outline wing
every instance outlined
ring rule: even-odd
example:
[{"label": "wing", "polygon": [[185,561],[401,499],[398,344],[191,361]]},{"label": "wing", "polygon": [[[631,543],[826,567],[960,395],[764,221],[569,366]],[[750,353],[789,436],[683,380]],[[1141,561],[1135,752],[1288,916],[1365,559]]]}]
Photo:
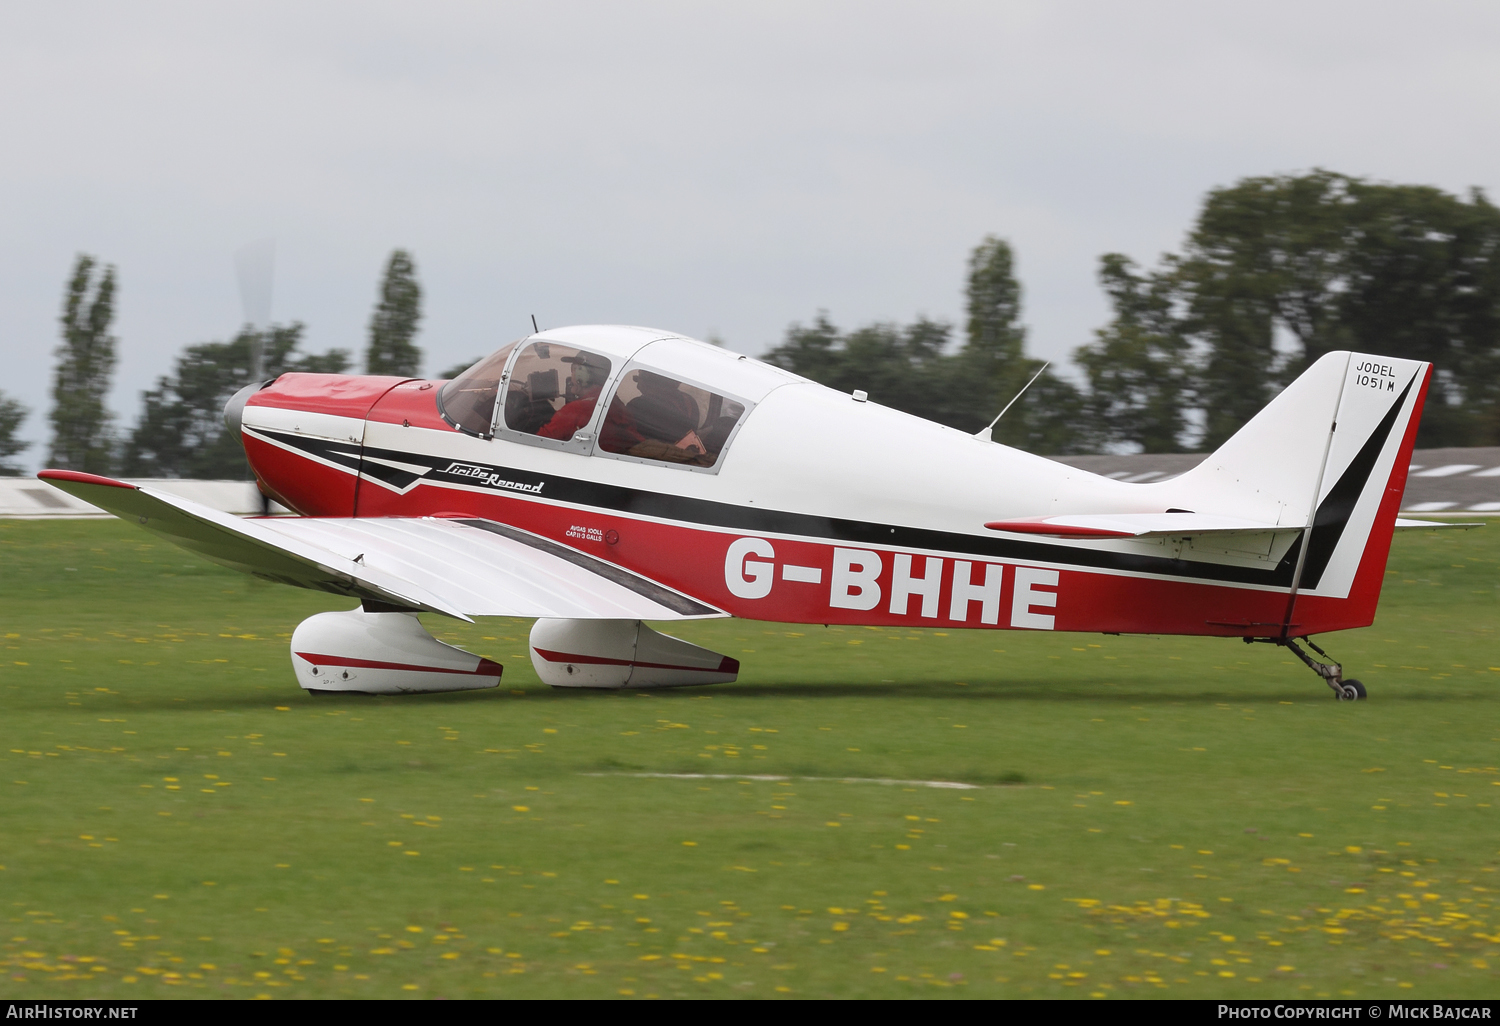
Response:
[{"label": "wing", "polygon": [[1024,518],[988,522],[984,525],[989,529],[1014,533],[1045,535],[1057,537],[1114,538],[1176,536],[1234,532],[1263,532],[1300,531],[1303,525],[1281,525],[1225,516],[1187,512],[1162,513],[1082,514]]},{"label": "wing", "polygon": [[519,529],[483,519],[413,518],[240,518],[151,488],[69,471],[42,471],[44,481],[222,565],[275,581],[402,607],[437,612],[465,620],[480,616],[671,620],[725,616],[723,611],[620,567]]}]

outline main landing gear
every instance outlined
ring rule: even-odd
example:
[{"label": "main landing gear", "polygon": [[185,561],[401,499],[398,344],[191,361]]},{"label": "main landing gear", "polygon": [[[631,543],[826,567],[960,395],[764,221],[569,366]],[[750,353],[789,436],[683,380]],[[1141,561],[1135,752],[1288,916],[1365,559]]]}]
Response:
[{"label": "main landing gear", "polygon": [[1343,680],[1341,664],[1332,661],[1326,652],[1309,638],[1301,638],[1321,659],[1307,653],[1300,647],[1296,638],[1253,638],[1247,637],[1243,639],[1247,644],[1257,642],[1277,644],[1288,649],[1313,671],[1323,678],[1339,701],[1353,701],[1366,699],[1367,695],[1366,687],[1357,679]]}]

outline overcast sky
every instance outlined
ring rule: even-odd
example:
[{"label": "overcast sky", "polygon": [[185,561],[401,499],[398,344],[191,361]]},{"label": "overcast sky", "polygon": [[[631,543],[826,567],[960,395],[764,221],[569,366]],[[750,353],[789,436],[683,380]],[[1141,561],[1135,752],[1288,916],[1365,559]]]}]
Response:
[{"label": "overcast sky", "polygon": [[124,428],[136,420],[140,396],[186,344],[229,337],[242,320],[232,254],[249,241],[276,239],[274,318],[306,322],[310,349],[362,349],[379,273],[392,247],[412,250],[426,295],[420,343],[433,373],[543,325],[630,322],[723,339],[730,348],[758,354],[823,308],[842,326],[925,315],[960,321],[966,254],[988,232],[1010,239],[1017,251],[1032,353],[1061,360],[1107,318],[1095,277],[1098,255],[1121,250],[1147,262],[1178,245],[1206,190],[1246,176],[1323,167],[1378,179],[1500,191],[1500,8],[1493,3],[984,2],[506,3],[5,3],[0,15],[0,389],[33,408],[25,433],[43,443],[62,285],[80,251],[118,266],[120,363],[111,402]]}]

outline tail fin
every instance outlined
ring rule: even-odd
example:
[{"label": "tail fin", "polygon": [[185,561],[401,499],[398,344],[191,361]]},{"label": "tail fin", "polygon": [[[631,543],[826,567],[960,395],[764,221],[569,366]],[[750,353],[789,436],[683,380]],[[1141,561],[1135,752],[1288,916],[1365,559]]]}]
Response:
[{"label": "tail fin", "polygon": [[1298,636],[1368,625],[1373,618],[1431,371],[1430,363],[1338,351],[1323,356],[1203,463],[1171,484],[1196,511],[1227,514],[1295,527],[1311,526],[1294,551],[1295,562],[1281,635]]}]

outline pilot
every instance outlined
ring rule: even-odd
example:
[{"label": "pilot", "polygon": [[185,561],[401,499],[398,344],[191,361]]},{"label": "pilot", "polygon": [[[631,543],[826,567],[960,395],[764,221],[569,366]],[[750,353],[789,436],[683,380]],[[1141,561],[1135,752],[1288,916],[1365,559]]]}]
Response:
[{"label": "pilot", "polygon": [[609,372],[609,365],[601,359],[585,352],[575,356],[562,358],[564,362],[572,364],[568,391],[574,397],[557,411],[536,433],[542,437],[564,440],[571,439],[575,432],[589,422]]}]

